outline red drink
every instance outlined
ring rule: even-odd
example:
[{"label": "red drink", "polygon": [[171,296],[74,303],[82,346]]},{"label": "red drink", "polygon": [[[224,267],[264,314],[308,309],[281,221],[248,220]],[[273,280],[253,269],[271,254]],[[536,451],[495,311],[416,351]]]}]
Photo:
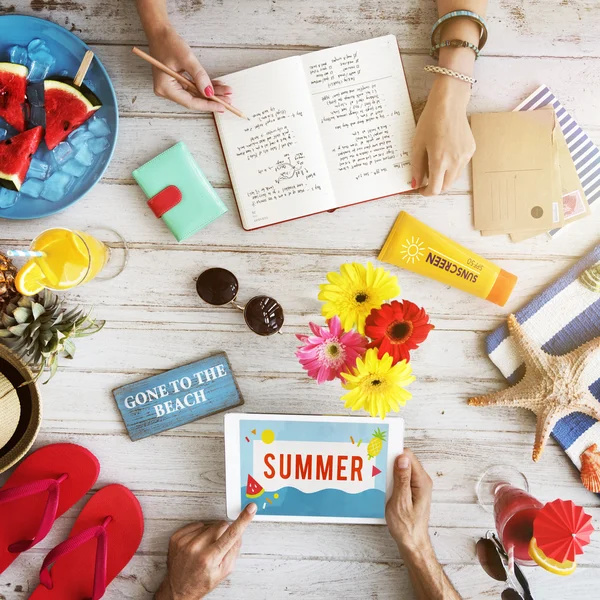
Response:
[{"label": "red drink", "polygon": [[503,545],[508,553],[509,547],[513,547],[515,560],[520,564],[526,566],[536,566],[535,562],[530,558],[528,550],[533,533],[533,522],[538,512],[544,505],[523,490],[501,482],[496,488],[495,493],[494,512],[497,530]]}]

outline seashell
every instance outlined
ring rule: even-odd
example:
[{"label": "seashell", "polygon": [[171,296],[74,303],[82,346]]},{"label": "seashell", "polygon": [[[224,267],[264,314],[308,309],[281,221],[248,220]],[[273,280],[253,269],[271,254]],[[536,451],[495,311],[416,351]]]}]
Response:
[{"label": "seashell", "polygon": [[593,292],[600,293],[600,261],[582,273],[579,278],[580,282],[587,288]]},{"label": "seashell", "polygon": [[597,451],[597,444],[593,444],[581,454],[581,461],[582,465],[581,470],[581,478],[582,482],[587,489],[595,493],[600,493],[600,452]]}]

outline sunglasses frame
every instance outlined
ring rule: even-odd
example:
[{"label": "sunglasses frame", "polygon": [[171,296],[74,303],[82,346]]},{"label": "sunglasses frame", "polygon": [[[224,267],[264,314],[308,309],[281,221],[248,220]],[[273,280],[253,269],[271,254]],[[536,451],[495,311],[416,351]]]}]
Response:
[{"label": "sunglasses frame", "polygon": [[[508,567],[508,554],[494,531],[488,531],[485,536],[478,541],[486,540],[491,542],[501,562],[507,577],[506,582],[512,590],[519,594],[523,600],[534,600],[529,584],[519,565],[514,564],[514,576],[524,592],[520,592],[513,578],[513,574]],[[483,569],[482,565],[478,555],[478,559]],[[490,576],[484,568],[484,571]]]},{"label": "sunglasses frame", "polygon": [[[262,337],[268,337],[275,334],[282,334],[282,329],[285,321],[285,317],[282,305],[276,299],[271,296],[260,294],[256,295],[251,298],[244,304],[237,303],[237,298],[239,291],[239,281],[236,275],[230,270],[219,267],[212,267],[201,272],[196,281],[196,290],[202,301],[211,306],[225,306],[230,305],[243,312],[244,320],[248,328],[254,333]],[[204,299],[200,292],[198,283],[203,274],[212,270],[220,270],[226,272],[234,278],[236,286],[236,292],[232,299],[220,304],[211,303]],[[270,333],[261,333],[255,330],[250,324],[247,314],[247,307],[254,301],[261,298],[271,299],[278,306],[281,311],[282,320],[277,330]]]}]

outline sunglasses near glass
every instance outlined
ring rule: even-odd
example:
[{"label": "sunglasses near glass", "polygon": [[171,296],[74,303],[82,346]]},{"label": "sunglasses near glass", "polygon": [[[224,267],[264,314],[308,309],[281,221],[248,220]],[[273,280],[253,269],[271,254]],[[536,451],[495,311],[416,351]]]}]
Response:
[{"label": "sunglasses near glass", "polygon": [[498,537],[493,532],[488,531],[485,537],[480,539],[476,545],[476,549],[478,560],[485,571],[489,576],[498,581],[505,582],[510,586],[501,593],[501,600],[534,600],[528,582],[523,573],[518,565],[514,564],[514,575],[524,592],[517,591],[518,586],[513,579],[513,574],[510,569],[508,563],[508,555]]},{"label": "sunglasses near glass", "polygon": [[197,292],[201,299],[212,306],[221,306],[230,304],[243,312],[245,321],[250,330],[259,335],[266,336],[281,332],[284,321],[284,316],[282,307],[276,300],[268,296],[262,295],[254,296],[244,306],[236,302],[239,286],[238,281],[234,274],[224,268],[211,268],[201,273],[197,279],[196,286]]}]

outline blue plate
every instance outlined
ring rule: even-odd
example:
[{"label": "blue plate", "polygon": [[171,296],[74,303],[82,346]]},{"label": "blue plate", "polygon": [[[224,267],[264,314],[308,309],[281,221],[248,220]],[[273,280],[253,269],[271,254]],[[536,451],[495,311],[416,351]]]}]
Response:
[{"label": "blue plate", "polygon": [[[83,83],[88,83],[103,105],[95,114],[105,118],[112,132],[108,135],[109,147],[96,157],[96,161],[65,195],[61,200],[54,202],[26,197],[21,197],[12,207],[0,210],[0,218],[13,219],[33,219],[52,215],[65,209],[79,200],[98,182],[104,173],[112,157],[116,143],[118,130],[118,112],[116,95],[110,77],[96,55]],[[67,71],[69,77],[74,77],[85,53],[90,48],[75,35],[62,27],[51,22],[35,17],[15,15],[0,16],[0,62],[6,62],[10,60],[8,52],[9,47],[15,45],[27,46],[31,40],[38,38],[43,40],[57,61],[48,76],[57,75],[62,71]]]}]

